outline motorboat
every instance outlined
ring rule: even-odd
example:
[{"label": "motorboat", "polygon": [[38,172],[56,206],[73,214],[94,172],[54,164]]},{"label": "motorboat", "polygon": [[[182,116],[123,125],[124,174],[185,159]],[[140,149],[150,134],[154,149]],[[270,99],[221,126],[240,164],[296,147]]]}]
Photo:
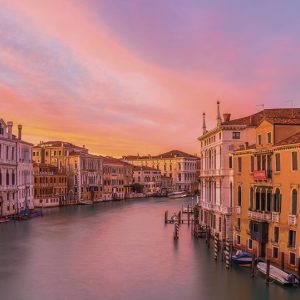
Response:
[{"label": "motorboat", "polygon": [[241,250],[238,250],[232,257],[232,262],[233,262],[238,265],[243,266],[250,266],[252,263],[252,254]]},{"label": "motorboat", "polygon": [[187,197],[189,196],[187,192],[183,191],[177,191],[179,192],[174,192],[168,193],[168,197],[171,198],[182,198]]},{"label": "motorboat", "polygon": [[0,223],[5,223],[10,221],[10,219],[6,217],[0,217]]},{"label": "motorboat", "polygon": [[[290,273],[288,273],[274,266],[270,265],[270,268],[269,277],[278,283],[284,285],[295,285],[299,284],[299,279],[294,274]],[[257,264],[257,268],[262,274],[266,275],[267,271],[267,263],[261,262],[260,262]]]},{"label": "motorboat", "polygon": [[91,205],[94,203],[92,201],[88,200],[82,200],[81,202],[80,200],[78,204],[81,205]]}]

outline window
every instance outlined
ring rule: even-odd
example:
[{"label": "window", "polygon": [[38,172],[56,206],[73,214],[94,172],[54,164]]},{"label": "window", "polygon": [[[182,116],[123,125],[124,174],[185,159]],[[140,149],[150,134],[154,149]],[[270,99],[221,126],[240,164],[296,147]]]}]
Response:
[{"label": "window", "polygon": [[258,135],[257,140],[258,145],[261,145],[262,143],[262,136],[260,135]]},{"label": "window", "polygon": [[277,247],[273,247],[273,258],[276,258],[276,260],[279,256],[279,251]]},{"label": "window", "polygon": [[274,227],[274,243],[278,243],[279,241],[279,227]]},{"label": "window", "polygon": [[242,170],[242,158],[240,157],[238,157],[238,172],[241,172]]},{"label": "window", "polygon": [[238,234],[236,237],[236,244],[239,245],[240,245],[241,241],[240,237]]},{"label": "window", "polygon": [[261,156],[257,156],[257,169],[258,171],[261,170]]},{"label": "window", "polygon": [[1,123],[0,126],[0,135],[3,135],[4,133],[4,129]]},{"label": "window", "polygon": [[297,215],[297,190],[295,189],[294,188],[292,192],[291,207],[291,214],[293,215]]},{"label": "window", "polygon": [[275,169],[277,172],[280,171],[280,153],[276,153],[275,156]]},{"label": "window", "polygon": [[281,210],[281,197],[280,190],[277,188],[274,195],[273,210],[275,212],[280,212]]},{"label": "window", "polygon": [[298,169],[297,162],[297,152],[292,152],[292,170],[294,171]]},{"label": "window", "polygon": [[232,156],[229,156],[229,168],[232,169]]},{"label": "window", "polygon": [[292,230],[289,230],[288,245],[288,247],[293,248],[295,248],[296,242],[296,231]]},{"label": "window", "polygon": [[252,239],[248,239],[248,249],[252,250],[253,248],[253,243]]},{"label": "window", "polygon": [[237,230],[240,230],[241,226],[240,228],[240,222],[241,224],[240,219],[241,218],[237,218]]},{"label": "window", "polygon": [[250,172],[253,173],[254,171],[254,156],[251,156],[250,159]]},{"label": "window", "polygon": [[253,208],[253,191],[254,193],[252,186],[250,189],[250,193],[249,197],[250,195],[249,204],[249,210],[252,210]]},{"label": "window", "polygon": [[271,144],[272,140],[271,132],[268,132],[267,135],[267,143],[270,144]]},{"label": "window", "polygon": [[240,132],[232,132],[232,139],[240,139]]},{"label": "window", "polygon": [[238,189],[238,199],[237,206],[241,206],[242,197],[242,193],[241,186],[239,186]]},{"label": "window", "polygon": [[289,257],[289,261],[290,265],[296,265],[296,254],[291,252]]}]

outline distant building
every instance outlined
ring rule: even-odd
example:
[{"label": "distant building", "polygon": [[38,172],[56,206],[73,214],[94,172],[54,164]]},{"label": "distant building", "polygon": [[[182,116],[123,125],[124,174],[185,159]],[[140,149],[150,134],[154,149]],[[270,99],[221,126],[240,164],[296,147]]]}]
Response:
[{"label": "distant building", "polygon": [[133,183],[137,183],[143,186],[143,193],[146,195],[151,195],[160,194],[161,190],[161,171],[150,167],[144,166],[134,166],[133,173]]},{"label": "distant building", "polygon": [[155,156],[138,156],[124,156],[122,159],[136,166],[145,166],[154,168],[161,171],[161,175],[170,177],[172,180],[172,189],[175,191],[187,191],[193,193],[197,188],[196,167],[197,161],[199,158],[181,151],[174,150]]},{"label": "distant building", "polygon": [[34,203],[35,207],[52,207],[62,205],[66,201],[65,197],[67,188],[67,177],[65,173],[60,171],[57,167],[49,164],[35,163],[33,168],[34,172]]},{"label": "distant building", "polygon": [[125,195],[128,191],[130,180],[131,182],[130,176],[133,176],[130,173],[132,169],[127,163],[115,158],[111,157],[104,157],[103,164],[103,201],[114,200],[120,200],[125,198]]},{"label": "distant building", "polygon": [[13,122],[8,122],[6,123],[0,118],[0,216],[5,216],[17,214],[26,208],[32,209],[34,208],[33,195],[33,183],[32,160],[32,144],[26,142],[22,140],[22,126],[18,125],[18,135],[16,136],[12,134]]}]

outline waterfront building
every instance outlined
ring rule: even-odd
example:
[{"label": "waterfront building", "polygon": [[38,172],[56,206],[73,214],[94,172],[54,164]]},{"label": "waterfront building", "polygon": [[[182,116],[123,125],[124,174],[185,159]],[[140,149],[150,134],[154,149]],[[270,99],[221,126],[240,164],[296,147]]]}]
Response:
[{"label": "waterfront building", "polygon": [[47,142],[42,142],[33,148],[33,157],[35,162],[41,164],[46,164],[54,166],[58,168],[58,173],[67,175],[67,184],[66,193],[63,198],[62,194],[60,204],[63,205],[76,204],[82,201],[87,201],[98,202],[102,200],[102,195],[103,183],[102,179],[103,173],[103,157],[89,154],[85,146],[80,147],[67,142],[59,141],[51,141]]},{"label": "waterfront building", "polygon": [[235,248],[245,250],[265,259],[270,259],[273,264],[295,271],[299,268],[300,244],[300,226],[299,217],[300,207],[299,203],[300,181],[299,157],[300,153],[300,109],[278,109],[276,110],[264,110],[264,116],[256,130],[256,142],[252,144],[246,144],[236,149],[232,152],[234,176],[234,188],[233,233],[233,243]]},{"label": "waterfront building", "polygon": [[34,207],[52,207],[62,205],[65,203],[66,199],[65,199],[67,188],[67,178],[66,174],[63,169],[58,170],[58,167],[48,164],[38,163],[34,163],[33,167],[34,181]]},{"label": "waterfront building", "polygon": [[68,178],[68,197],[69,201],[77,203],[83,201],[87,201],[98,202],[102,201],[103,179],[103,157],[90,154],[83,152],[73,152],[68,155],[65,159],[66,163],[66,170]]},{"label": "waterfront building", "polygon": [[32,160],[32,144],[26,142],[22,140],[22,126],[18,125],[18,135],[13,135],[13,122],[8,122],[6,123],[0,118],[0,216],[4,216],[13,215],[19,213],[26,208],[33,209],[34,205],[33,200],[33,183]]},{"label": "waterfront building", "polygon": [[132,182],[132,166],[125,162],[121,160],[111,157],[104,157],[103,164],[103,201],[112,200],[120,200],[125,198],[125,194],[130,192],[130,182]]},{"label": "waterfront building", "polygon": [[162,175],[161,176],[161,194],[163,195],[167,195],[169,191],[170,193],[172,190],[172,178],[168,176]]},{"label": "waterfront building", "polygon": [[144,194],[149,196],[151,195],[160,194],[161,190],[161,171],[147,166],[134,166],[133,173],[133,183],[137,183],[143,186],[143,192]]},{"label": "waterfront building", "polygon": [[197,188],[196,167],[197,160],[199,160],[199,158],[193,155],[188,154],[184,152],[176,150],[173,150],[159,155],[153,156],[150,155],[146,156],[124,156],[122,159],[136,166],[145,166],[149,167],[154,168],[161,171],[161,176],[168,176],[172,181],[172,191],[187,191],[193,194]]}]

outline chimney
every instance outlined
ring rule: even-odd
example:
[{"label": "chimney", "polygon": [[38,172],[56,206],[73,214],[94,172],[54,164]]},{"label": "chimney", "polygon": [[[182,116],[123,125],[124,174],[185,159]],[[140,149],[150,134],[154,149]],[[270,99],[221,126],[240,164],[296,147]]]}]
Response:
[{"label": "chimney", "polygon": [[18,140],[21,140],[22,138],[22,125],[18,125]]},{"label": "chimney", "polygon": [[8,138],[11,139],[12,139],[12,132],[13,122],[12,121],[8,121],[7,123],[8,133]]},{"label": "chimney", "polygon": [[203,135],[207,132],[206,125],[205,117],[205,113],[203,113]]},{"label": "chimney", "polygon": [[224,122],[229,122],[231,117],[231,114],[229,113],[225,113],[224,112],[223,117]]}]

